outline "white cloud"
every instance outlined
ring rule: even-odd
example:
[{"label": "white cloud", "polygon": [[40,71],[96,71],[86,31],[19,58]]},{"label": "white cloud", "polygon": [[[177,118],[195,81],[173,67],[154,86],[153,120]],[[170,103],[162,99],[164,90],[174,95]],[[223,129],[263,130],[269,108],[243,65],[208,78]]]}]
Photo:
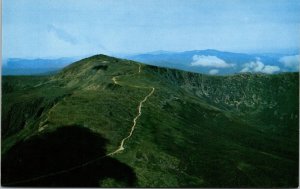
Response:
[{"label": "white cloud", "polygon": [[210,67],[223,68],[232,67],[235,65],[233,64],[229,64],[227,63],[223,60],[215,56],[196,55],[195,55],[193,57],[193,62],[192,60],[191,66],[197,66]]},{"label": "white cloud", "polygon": [[294,69],[299,70],[300,59],[300,55],[295,55],[293,56],[285,56],[280,58],[279,61],[280,62],[285,66],[285,67]]},{"label": "white cloud", "polygon": [[257,60],[256,62],[251,62],[250,64],[253,69],[254,72],[260,72],[264,69],[264,65],[261,61]]},{"label": "white cloud", "polygon": [[263,73],[272,74],[272,73],[280,71],[280,68],[278,66],[274,66],[266,65],[263,69],[262,71]]},{"label": "white cloud", "polygon": [[250,68],[248,67],[244,67],[240,72],[244,73],[245,72],[250,72]]},{"label": "white cloud", "polygon": [[262,63],[258,57],[257,59],[254,63],[253,61],[248,63],[244,64],[244,68],[239,72],[259,72],[263,73],[272,74],[272,73],[280,71],[280,68],[277,66],[265,65],[263,62]]},{"label": "white cloud", "polygon": [[209,71],[209,74],[214,75],[220,72],[219,71],[218,69],[213,69]]}]

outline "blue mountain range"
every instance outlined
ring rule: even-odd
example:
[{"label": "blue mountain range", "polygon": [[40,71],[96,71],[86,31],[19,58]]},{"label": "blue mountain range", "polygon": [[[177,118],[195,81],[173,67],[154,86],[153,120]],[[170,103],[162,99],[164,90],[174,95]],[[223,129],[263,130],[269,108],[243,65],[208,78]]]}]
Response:
[{"label": "blue mountain range", "polygon": [[54,72],[56,72],[66,66],[72,63],[77,59],[73,58],[68,58],[48,59],[32,59],[12,58],[8,58],[10,59],[3,60],[2,71],[2,75],[39,75],[48,74]]},{"label": "blue mountain range", "polygon": [[209,49],[207,50],[197,50],[181,52],[172,52],[162,51],[150,53],[141,54],[130,56],[125,56],[125,58],[152,65],[180,69],[194,72],[210,74],[231,74],[243,72],[257,72],[266,73],[291,72],[295,72],[299,70],[299,64],[300,58],[299,53],[281,54],[270,53],[260,54],[250,54],[238,53],[226,52],[215,50]]},{"label": "blue mountain range", "polygon": [[[136,61],[151,65],[172,68],[199,73],[210,74],[225,75],[246,72],[252,72],[272,74],[282,72],[295,72],[299,71],[300,54],[297,51],[285,54],[273,53],[251,54],[227,52],[210,49],[206,50],[197,50],[181,52],[157,51],[142,54],[128,55],[123,55],[118,57]],[[70,58],[46,59],[32,59],[10,58],[6,60],[3,60],[2,71],[2,75],[28,75],[47,74],[56,72],[68,65],[82,58],[78,57],[68,57]]]}]

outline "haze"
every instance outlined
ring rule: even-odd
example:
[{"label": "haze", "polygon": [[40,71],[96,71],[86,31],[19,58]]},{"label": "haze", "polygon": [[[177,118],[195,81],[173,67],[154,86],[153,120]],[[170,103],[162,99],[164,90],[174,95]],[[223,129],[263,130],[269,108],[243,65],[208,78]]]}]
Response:
[{"label": "haze", "polygon": [[300,48],[300,1],[290,0],[263,1],[259,0],[201,0],[168,0],[164,1],[156,0],[142,0],[138,1],[126,0],[121,1],[91,0],[78,1],[64,0],[45,0],[41,1],[35,0],[3,0],[2,4],[3,14],[3,36],[3,57],[33,58],[80,56],[102,53],[111,55],[125,53],[139,53],[159,50],[176,51],[183,51],[197,49],[214,49],[237,52],[281,52]]}]

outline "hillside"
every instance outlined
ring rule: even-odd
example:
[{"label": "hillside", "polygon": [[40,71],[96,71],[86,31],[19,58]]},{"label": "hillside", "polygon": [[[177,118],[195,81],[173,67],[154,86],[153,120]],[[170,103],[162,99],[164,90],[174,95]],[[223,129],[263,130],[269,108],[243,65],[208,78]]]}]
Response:
[{"label": "hillside", "polygon": [[129,186],[140,187],[298,187],[298,157],[299,73],[289,73],[272,75],[258,74],[240,74],[229,76],[211,76],[172,69],[145,65],[137,62],[100,55],[96,55],[71,64],[53,76],[4,76],[2,88],[2,186],[21,186],[122,187]]}]

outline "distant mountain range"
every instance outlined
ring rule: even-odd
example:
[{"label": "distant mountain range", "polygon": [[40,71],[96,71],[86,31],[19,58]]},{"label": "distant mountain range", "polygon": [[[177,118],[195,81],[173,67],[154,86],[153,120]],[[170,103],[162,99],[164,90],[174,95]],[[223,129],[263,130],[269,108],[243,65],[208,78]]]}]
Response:
[{"label": "distant mountain range", "polygon": [[243,72],[259,72],[263,73],[292,72],[298,71],[299,69],[300,56],[296,53],[286,54],[274,54],[270,53],[260,54],[249,54],[226,52],[215,50],[210,49],[206,50],[199,50],[180,52],[157,51],[149,53],[141,54],[130,56],[124,56],[123,58],[129,59],[141,62],[148,64],[157,66],[173,68],[200,73],[213,74],[231,74]]},{"label": "distant mountain range", "polygon": [[8,59],[3,61],[2,71],[2,75],[39,75],[48,74],[54,72],[56,72],[66,66],[77,60],[74,58],[69,58],[49,59],[30,59],[14,58],[10,58]]},{"label": "distant mountain range", "polygon": [[[142,54],[128,55],[121,55],[117,57],[145,63],[151,65],[178,69],[192,72],[210,74],[225,75],[246,72],[250,72],[265,73],[269,74],[281,72],[299,72],[299,67],[300,57],[299,53],[294,52],[287,54],[272,53],[256,54],[250,54],[226,52],[209,49],[207,50],[197,50],[181,52],[157,51]],[[68,57],[70,58],[48,59],[29,59],[11,58],[4,61],[2,73],[4,75],[26,75],[47,74],[55,72],[72,63],[82,58]]]}]

